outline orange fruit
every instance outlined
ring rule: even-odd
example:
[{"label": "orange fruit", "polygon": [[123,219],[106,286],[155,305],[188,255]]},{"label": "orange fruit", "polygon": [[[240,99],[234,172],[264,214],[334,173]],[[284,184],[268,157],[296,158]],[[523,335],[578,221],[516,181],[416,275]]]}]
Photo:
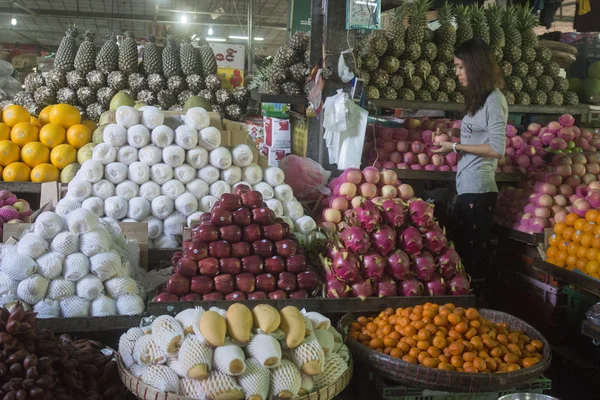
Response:
[{"label": "orange fruit", "polygon": [[576,220],[573,226],[574,227],[576,231],[583,231],[584,227],[587,223],[587,222],[584,218],[580,218]]},{"label": "orange fruit", "polygon": [[80,124],[81,120],[81,116],[78,110],[74,106],[67,104],[57,104],[52,107],[49,114],[49,119],[50,123],[56,123],[60,124],[63,128],[67,129],[76,124]]},{"label": "orange fruit", "polygon": [[581,239],[584,234],[582,230],[577,230],[572,234],[571,238],[571,242],[572,241],[579,243],[580,243]]},{"label": "orange fruit", "polygon": [[76,162],[77,151],[73,146],[66,144],[61,144],[52,149],[50,156],[50,160],[52,164],[56,167],[61,170],[70,164]]},{"label": "orange fruit", "polygon": [[553,246],[551,246],[546,250],[546,254],[547,258],[555,258],[555,257],[559,250],[557,247]]},{"label": "orange fruit", "polygon": [[562,234],[564,240],[571,240],[572,237],[575,232],[575,229],[572,227],[568,227],[566,228],[565,228]]},{"label": "orange fruit", "polygon": [[600,223],[596,223],[595,227],[594,228],[594,232],[593,232],[595,236],[598,235],[600,235]]},{"label": "orange fruit", "polygon": [[551,264],[552,264],[556,265],[557,263],[556,259],[554,258],[546,258],[546,260],[545,261]]},{"label": "orange fruit", "polygon": [[550,246],[555,246],[557,247],[560,240],[559,235],[555,234],[554,234],[550,236],[549,241]]},{"label": "orange fruit", "polygon": [[81,123],[89,128],[91,132],[94,132],[97,128],[97,127],[96,123],[88,119],[84,120]]},{"label": "orange fruit", "polygon": [[585,266],[585,272],[587,272],[589,274],[598,273],[598,272],[600,269],[600,264],[598,261],[594,260],[593,261],[589,261]]},{"label": "orange fruit", "polygon": [[[587,252],[589,249],[588,247],[580,246],[574,254],[580,259],[587,259]],[[571,254],[570,252],[569,254]]]},{"label": "orange fruit", "polygon": [[75,124],[68,129],[66,135],[68,143],[77,149],[81,148],[86,144],[90,142],[92,137],[92,131],[86,126],[82,124]]},{"label": "orange fruit", "polygon": [[25,164],[21,162],[13,162],[4,168],[2,175],[4,181],[11,182],[20,182],[29,181],[30,177],[31,168]]},{"label": "orange fruit", "polygon": [[50,150],[40,142],[30,142],[24,146],[21,150],[21,160],[31,168],[43,163],[48,163],[50,158]]},{"label": "orange fruit", "polygon": [[593,234],[591,233],[584,233],[581,237],[581,238],[580,242],[582,246],[590,247],[592,246],[592,242],[594,238]]},{"label": "orange fruit", "polygon": [[55,147],[60,144],[64,143],[66,139],[66,131],[61,125],[57,124],[50,123],[45,125],[40,129],[39,138],[40,142],[46,146],[51,149]]},{"label": "orange fruit", "polygon": [[564,251],[559,251],[556,256],[556,260],[559,262],[565,262],[568,256],[568,253]]},{"label": "orange fruit", "polygon": [[560,251],[564,251],[566,252],[568,244],[568,241],[562,240],[561,242],[560,240],[558,247]]},{"label": "orange fruit", "polygon": [[575,266],[578,260],[578,258],[574,255],[568,255],[566,259],[566,265],[569,266]]},{"label": "orange fruit", "polygon": [[579,258],[575,266],[578,270],[579,269],[583,271],[585,269],[585,265],[589,262],[588,261],[586,258]]},{"label": "orange fruit", "polygon": [[11,130],[9,126],[3,123],[0,123],[0,140],[9,140],[10,138],[10,132]]},{"label": "orange fruit", "polygon": [[593,222],[595,223],[598,218],[599,216],[600,218],[600,213],[599,211],[594,209],[591,209],[587,211],[585,215],[585,219],[589,222]]},{"label": "orange fruit", "polygon": [[30,115],[28,111],[23,107],[19,105],[11,105],[3,110],[2,115],[3,122],[10,127],[13,127],[19,123],[24,122],[30,122]]},{"label": "orange fruit", "polygon": [[567,246],[567,253],[570,255],[576,255],[578,250],[581,247],[579,243],[575,242],[570,242]]},{"label": "orange fruit", "polygon": [[572,227],[579,218],[579,217],[576,213],[572,212],[565,217],[565,221],[566,225]]},{"label": "orange fruit", "polygon": [[567,224],[563,222],[559,222],[555,224],[554,229],[555,234],[560,235],[561,235],[564,230],[567,226]]},{"label": "orange fruit", "polygon": [[0,166],[5,167],[12,163],[20,160],[20,149],[18,145],[9,140],[2,140],[0,143]]},{"label": "orange fruit", "polygon": [[40,123],[39,119],[33,116],[31,116],[29,122],[33,125],[39,128],[41,127],[41,123]]},{"label": "orange fruit", "polygon": [[591,245],[592,247],[600,249],[600,235],[595,235],[592,240]]},{"label": "orange fruit", "polygon": [[33,168],[30,174],[30,178],[32,182],[39,182],[37,183],[46,182],[51,182],[59,180],[60,172],[56,167],[51,164],[47,163],[43,163],[38,165]]},{"label": "orange fruit", "polygon": [[47,124],[51,121],[49,121],[50,112],[53,106],[54,105],[49,105],[45,107],[44,107],[40,113],[38,117],[42,126]]},{"label": "orange fruit", "polygon": [[600,252],[598,249],[594,248],[589,248],[586,253],[587,259],[590,261],[596,261]]},{"label": "orange fruit", "polygon": [[27,122],[20,122],[13,127],[11,131],[11,140],[15,143],[21,147],[30,142],[38,141],[39,137],[39,129],[35,126]]}]

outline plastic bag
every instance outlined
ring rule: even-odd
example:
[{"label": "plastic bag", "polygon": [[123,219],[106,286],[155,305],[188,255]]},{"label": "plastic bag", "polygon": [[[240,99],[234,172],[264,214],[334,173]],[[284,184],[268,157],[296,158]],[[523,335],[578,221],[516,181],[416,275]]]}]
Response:
[{"label": "plastic bag", "polygon": [[278,166],[285,172],[285,183],[291,186],[295,195],[299,200],[307,197],[311,194],[316,192],[327,193],[326,185],[332,172],[326,170],[320,165],[312,159],[304,157],[300,157],[295,155],[289,155],[280,160]]},{"label": "plastic bag", "polygon": [[12,75],[14,71],[14,67],[11,63],[4,60],[0,60],[0,77],[8,76]]}]

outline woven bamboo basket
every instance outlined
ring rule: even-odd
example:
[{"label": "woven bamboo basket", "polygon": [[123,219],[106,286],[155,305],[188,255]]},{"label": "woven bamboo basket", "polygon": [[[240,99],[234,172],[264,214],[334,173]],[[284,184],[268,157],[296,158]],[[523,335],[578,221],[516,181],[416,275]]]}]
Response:
[{"label": "woven bamboo basket", "polygon": [[[491,392],[503,390],[525,385],[540,377],[549,367],[551,362],[551,352],[549,343],[535,328],[523,321],[511,315],[498,311],[483,309],[478,312],[483,316],[496,323],[505,322],[514,330],[521,330],[533,339],[541,340],[544,345],[542,361],[532,367],[512,372],[488,374],[464,373],[460,372],[446,371],[409,363],[382,353],[377,352],[348,337],[346,343],[353,355],[360,362],[373,369],[377,370],[385,378],[396,381],[408,386],[416,386],[429,389],[466,392]],[[347,335],[349,323],[357,319],[350,313],[344,316],[338,323],[338,329],[343,335]]]},{"label": "woven bamboo basket", "polygon": [[[178,395],[171,393],[165,393],[159,391],[153,387],[146,384],[131,374],[129,370],[125,367],[119,354],[117,352],[117,359],[120,379],[130,392],[135,395],[138,399],[147,400],[190,400],[191,398]],[[348,385],[352,377],[353,371],[353,360],[351,354],[348,369],[335,383],[310,394],[294,398],[294,400],[331,400],[345,389]]]}]

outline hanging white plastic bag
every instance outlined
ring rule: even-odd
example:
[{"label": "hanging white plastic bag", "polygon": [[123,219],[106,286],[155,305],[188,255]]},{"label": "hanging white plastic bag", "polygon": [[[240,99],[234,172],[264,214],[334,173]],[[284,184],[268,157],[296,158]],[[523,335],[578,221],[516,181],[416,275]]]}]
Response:
[{"label": "hanging white plastic bag", "polygon": [[353,49],[349,49],[342,51],[338,60],[338,75],[342,81],[342,82],[347,83],[351,81],[355,76],[354,74],[347,65],[345,59],[345,55],[348,54],[352,55]]},{"label": "hanging white plastic bag", "polygon": [[326,130],[339,132],[347,130],[346,111],[345,101],[346,95],[342,89],[338,89],[337,94],[327,98],[323,107],[324,111],[324,115],[323,126]]},{"label": "hanging white plastic bag", "polygon": [[368,116],[368,111],[360,107],[351,100],[347,100],[346,105],[348,112],[348,129],[340,134],[340,145],[338,153],[338,170],[345,170],[349,168],[360,168]]}]

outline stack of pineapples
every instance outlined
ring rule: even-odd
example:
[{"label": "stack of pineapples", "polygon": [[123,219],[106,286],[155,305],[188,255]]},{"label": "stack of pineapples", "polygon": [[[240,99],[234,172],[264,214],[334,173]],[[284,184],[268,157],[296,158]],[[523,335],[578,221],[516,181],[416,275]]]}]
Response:
[{"label": "stack of pineapples", "polygon": [[[496,7],[492,6],[485,8],[476,4],[471,6],[444,4],[438,11],[440,26],[434,32],[427,27],[426,14],[432,4],[431,0],[416,0],[409,6],[395,8],[389,29],[385,31],[373,31],[359,48],[361,71],[359,76],[365,80],[367,98],[376,98],[447,102],[465,102],[455,73],[453,54],[455,46],[474,37],[480,38],[491,45],[505,76],[505,87],[503,91],[509,104],[578,105],[578,99],[574,92],[568,92],[568,80],[559,76],[560,66],[552,60],[551,50],[538,46],[538,40],[533,28],[537,25],[537,20],[531,9],[525,6]],[[408,13],[408,24],[405,30],[403,21]]]},{"label": "stack of pineapples", "polygon": [[[207,99],[213,110],[231,119],[240,120],[245,112],[249,98],[249,92],[242,86],[231,93],[221,87],[221,82],[217,74],[216,58],[206,40],[201,40],[199,48],[192,46],[190,38],[184,38],[181,43],[169,34],[166,39],[164,49],[157,46],[154,36],[147,36],[140,64],[136,39],[131,32],[126,32],[122,43],[118,45],[116,35],[111,32],[98,52],[94,43],[94,34],[86,30],[82,44],[77,48],[78,28],[70,25],[56,53],[54,70],[44,74],[33,72],[25,78],[25,91],[16,95],[13,102],[27,108],[30,113],[37,115],[44,106],[59,103],[75,105],[83,116],[95,121],[107,110],[113,97],[122,91],[141,103],[158,106],[165,110],[179,110],[190,97],[199,96]],[[0,104],[3,109],[9,104]]]}]

